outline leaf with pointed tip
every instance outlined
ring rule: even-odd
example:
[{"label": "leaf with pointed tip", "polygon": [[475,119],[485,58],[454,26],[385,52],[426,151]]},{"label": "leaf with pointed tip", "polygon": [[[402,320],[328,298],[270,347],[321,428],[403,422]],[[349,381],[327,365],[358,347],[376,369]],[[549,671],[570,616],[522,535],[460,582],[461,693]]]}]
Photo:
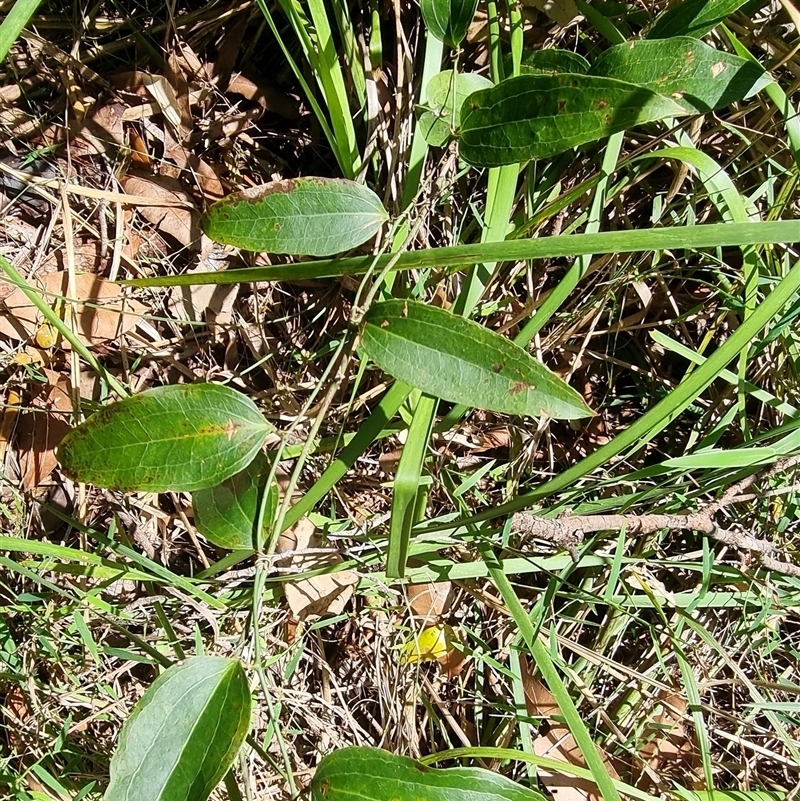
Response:
[{"label": "leaf with pointed tip", "polygon": [[582,56],[571,51],[555,48],[547,48],[523,53],[520,69],[523,74],[554,74],[561,73],[584,74],[588,73],[590,68],[589,62]]},{"label": "leaf with pointed tip", "polygon": [[419,124],[425,140],[432,146],[441,147],[445,145],[460,126],[461,110],[465,100],[474,92],[491,86],[492,82],[480,75],[473,73],[460,73],[453,70],[446,70],[435,75],[428,81],[426,108],[420,115]]},{"label": "leaf with pointed tip", "polygon": [[278,181],[244,190],[224,198],[210,206],[201,222],[204,231],[214,241],[252,251],[314,256],[331,256],[354,248],[374,237],[389,217],[376,193],[363,185],[350,180],[306,177]]},{"label": "leaf with pointed tip", "polygon": [[200,383],[153,388],[105,407],[67,434],[58,449],[57,455],[65,473],[74,480],[123,491],[192,491],[216,485],[246,467],[255,457],[272,427],[249,398],[224,385]]},{"label": "leaf with pointed tip", "polygon": [[660,14],[647,35],[647,39],[666,39],[674,36],[687,35],[697,37],[701,37],[723,22],[735,11],[744,4],[746,0],[683,0]]},{"label": "leaf with pointed tip", "polygon": [[362,351],[387,373],[433,396],[472,407],[516,415],[546,415],[558,419],[574,419],[592,416],[592,412],[575,390],[517,345],[478,324],[439,308],[418,302],[402,300],[391,300],[373,305],[365,316],[361,344]]},{"label": "leaf with pointed tip", "polygon": [[611,77],[648,88],[657,93],[671,97],[689,113],[704,113],[748,97],[759,89],[766,75],[764,69],[758,64],[735,55],[718,50],[691,36],[681,36],[672,38],[632,41],[612,47],[602,53],[592,66],[590,74]]},{"label": "leaf with pointed tip", "polygon": [[461,156],[473,165],[492,167],[552,156],[574,147],[595,141],[631,127],[665,118],[686,115],[686,110],[672,99],[658,94],[647,88],[607,77],[574,74],[542,75],[531,74],[508,79],[489,89],[473,93],[463,106],[459,149]]},{"label": "leaf with pointed tip", "polygon": [[457,47],[466,35],[477,9],[478,0],[420,0],[420,7],[425,25],[434,36],[453,48]]},{"label": "leaf with pointed tip", "polygon": [[121,731],[118,746],[110,765],[110,783],[105,795],[106,801],[205,801],[230,767],[249,730],[251,721],[251,697],[246,677],[239,660],[203,656],[192,658],[165,671],[151,686],[137,704]]},{"label": "leaf with pointed tip", "polygon": [[[193,493],[192,500],[196,528],[207,540],[220,547],[232,550],[242,550],[255,549],[254,528],[260,497],[270,462],[263,453],[259,453],[247,467],[219,484]],[[264,517],[265,525],[270,523],[278,504],[278,488],[274,482],[270,487]]]},{"label": "leaf with pointed tip", "polygon": [[428,767],[408,757],[395,755],[383,750],[369,747],[351,747],[337,750],[324,757],[317,768],[311,783],[311,801],[362,801],[367,798],[373,801],[483,801],[545,801],[541,793],[523,786],[502,775],[479,768],[461,767],[438,769]]}]

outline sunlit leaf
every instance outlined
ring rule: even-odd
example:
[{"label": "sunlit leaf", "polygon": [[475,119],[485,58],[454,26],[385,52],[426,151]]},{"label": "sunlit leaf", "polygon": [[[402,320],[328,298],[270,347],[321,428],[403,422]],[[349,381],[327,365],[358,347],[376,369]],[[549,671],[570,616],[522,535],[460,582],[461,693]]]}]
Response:
[{"label": "sunlit leaf", "polygon": [[164,672],[145,693],[122,728],[117,749],[112,759],[110,770],[111,779],[104,801],[205,801],[231,765],[250,727],[251,699],[248,683],[240,662],[236,660],[205,656],[193,658]]},{"label": "sunlit leaf", "polygon": [[653,26],[648,33],[648,39],[664,39],[675,36],[686,35],[697,37],[702,36],[724,21],[735,11],[744,4],[745,0],[683,0],[664,11],[656,20]]},{"label": "sunlit leaf", "polygon": [[749,96],[759,89],[765,76],[763,68],[759,65],[735,55],[718,50],[688,35],[666,39],[638,40],[615,46],[605,51],[592,66],[590,74],[614,78],[645,87],[660,94],[669,96],[691,113],[702,113],[725,106]]},{"label": "sunlit leaf", "polygon": [[389,217],[378,196],[366,186],[349,180],[307,177],[279,181],[241,191],[216,202],[208,209],[201,222],[204,231],[214,241],[252,251],[315,256],[333,255],[356,247],[373,238]]},{"label": "sunlit leaf", "polygon": [[457,47],[466,35],[477,8],[478,0],[420,0],[420,6],[425,24],[429,31],[439,39],[452,47]]},{"label": "sunlit leaf", "polygon": [[407,757],[395,755],[375,748],[353,747],[335,750],[320,762],[311,784],[312,801],[407,801],[513,801],[545,801],[544,796],[501,775],[479,768],[461,768],[434,769]]},{"label": "sunlit leaf", "polygon": [[520,66],[521,73],[538,74],[554,74],[561,73],[584,74],[589,72],[589,62],[582,56],[574,52],[556,48],[548,48],[524,52]]},{"label": "sunlit leaf", "polygon": [[444,146],[460,126],[461,109],[468,96],[477,91],[492,86],[491,82],[483,76],[473,73],[463,73],[447,70],[433,76],[427,85],[427,94],[426,109],[420,114],[419,125],[424,137],[429,144],[439,147]]},{"label": "sunlit leaf", "polygon": [[65,473],[75,480],[115,490],[159,492],[170,490],[190,491],[216,485],[246,467],[258,452],[272,426],[248,397],[224,385],[202,383],[157,387],[107,406],[67,434],[58,449],[57,455]]},{"label": "sunlit leaf", "polygon": [[684,108],[673,100],[644,87],[606,77],[573,74],[543,75],[520,75],[469,96],[463,107],[459,152],[467,162],[481,166],[498,166],[547,157],[647,122],[686,114]]},{"label": "sunlit leaf", "polygon": [[439,308],[422,303],[402,300],[390,300],[372,306],[365,317],[360,348],[384,371],[430,395],[473,407],[511,414],[535,416],[546,415],[559,419],[573,419],[591,416],[592,412],[577,392],[517,345],[478,324]]}]

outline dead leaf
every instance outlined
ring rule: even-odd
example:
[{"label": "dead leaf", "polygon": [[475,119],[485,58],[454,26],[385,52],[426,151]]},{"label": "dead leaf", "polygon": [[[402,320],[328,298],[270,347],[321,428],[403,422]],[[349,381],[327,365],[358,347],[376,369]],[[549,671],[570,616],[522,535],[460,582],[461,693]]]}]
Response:
[{"label": "dead leaf", "polygon": [[[116,339],[134,327],[146,307],[134,300],[123,298],[121,287],[94,274],[84,273],[75,276],[76,308],[76,334],[83,343],[89,346]],[[35,336],[43,320],[41,313],[17,287],[2,301],[6,313],[0,315],[0,332],[13,339],[24,341]],[[52,305],[58,304],[58,315],[64,320],[67,304],[58,300],[68,297],[68,274],[62,271],[41,275],[30,283],[33,287],[39,289]],[[63,340],[56,344],[68,349],[68,343]],[[0,279],[0,287],[5,283]]]},{"label": "dead leaf", "polygon": [[688,705],[686,699],[677,694],[665,695],[653,711],[653,715],[646,725],[643,736],[647,741],[639,752],[651,771],[644,770],[636,782],[637,787],[649,791],[657,789],[656,784],[651,777],[654,774],[660,776],[668,775],[680,777],[681,784],[691,789],[702,789],[704,782],[698,772],[699,762],[696,745],[683,723]]},{"label": "dead leaf", "polygon": [[19,392],[15,389],[9,388],[6,393],[5,401],[0,414],[0,468],[2,468],[5,460],[6,451],[20,410],[21,400]]},{"label": "dead leaf", "polygon": [[69,419],[72,412],[72,403],[68,378],[50,370],[42,370],[49,382],[40,388],[32,399],[29,408],[20,415],[16,439],[16,445],[19,455],[22,489],[31,490],[47,478],[57,465],[55,449],[70,429]]},{"label": "dead leaf", "polygon": [[[168,308],[175,317],[180,320],[200,321],[204,319],[210,325],[228,325],[232,319],[232,313],[238,290],[237,285],[221,285],[205,284],[201,285],[175,287],[171,290]],[[212,242],[207,236],[201,234],[201,258],[197,267],[189,270],[187,274],[212,272],[229,269],[236,261],[225,248]]]},{"label": "dead leaf", "polygon": [[[284,591],[287,602],[294,616],[301,621],[341,613],[353,595],[354,587],[359,581],[358,575],[349,569],[284,583]],[[278,553],[287,553],[287,557],[276,563],[283,569],[290,568],[292,572],[301,573],[337,565],[343,561],[339,554],[331,550],[321,548],[323,542],[315,534],[315,525],[307,518],[303,518],[291,529],[280,536],[277,546]]]},{"label": "dead leaf", "polygon": [[180,106],[174,89],[165,76],[148,73],[144,73],[141,78],[145,88],[158,105],[162,112],[166,121],[182,140],[182,118]]},{"label": "dead leaf", "polygon": [[453,603],[455,590],[451,582],[433,582],[421,584],[409,584],[406,588],[406,593],[412,612],[429,624],[435,622],[448,612]]},{"label": "dead leaf", "polygon": [[165,177],[143,178],[129,174],[122,182],[126,193],[163,201],[165,206],[146,206],[138,209],[142,216],[162,232],[172,236],[185,247],[196,245],[199,239],[199,216],[193,205],[191,198],[183,189],[178,181]]},{"label": "dead leaf", "polygon": [[123,146],[125,139],[123,116],[127,106],[118,102],[110,102],[93,109],[92,113],[82,119],[74,118],[70,128],[71,142],[75,155],[102,155],[111,154],[115,149]]},{"label": "dead leaf", "polygon": [[204,195],[209,202],[222,198],[225,194],[225,189],[219,177],[215,168],[202,159],[199,159],[196,164],[195,175],[198,184]]},{"label": "dead leaf", "polygon": [[[533,749],[535,754],[577,766],[586,767],[581,751],[569,730],[561,721],[555,719],[549,729],[534,740]],[[550,792],[555,801],[602,801],[594,782],[564,773],[551,773],[539,768],[538,773],[539,782]],[[524,656],[520,656],[521,678],[526,699],[526,705],[529,715],[552,720],[561,713],[552,694],[541,681],[531,676]],[[619,775],[602,749],[598,749],[608,774],[615,779],[619,779]]]},{"label": "dead leaf", "polygon": [[226,92],[241,95],[252,102],[258,103],[264,111],[270,111],[291,120],[300,118],[299,105],[296,100],[280,92],[263,85],[258,85],[243,74],[239,73],[231,77]]}]

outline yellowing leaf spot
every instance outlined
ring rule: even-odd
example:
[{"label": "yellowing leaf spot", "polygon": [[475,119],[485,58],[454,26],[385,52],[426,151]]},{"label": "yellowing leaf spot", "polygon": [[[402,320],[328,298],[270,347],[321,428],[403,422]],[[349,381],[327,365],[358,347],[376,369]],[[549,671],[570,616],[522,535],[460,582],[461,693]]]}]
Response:
[{"label": "yellowing leaf spot", "polygon": [[238,426],[230,419],[227,424],[225,429],[228,440],[232,439],[238,428]]}]

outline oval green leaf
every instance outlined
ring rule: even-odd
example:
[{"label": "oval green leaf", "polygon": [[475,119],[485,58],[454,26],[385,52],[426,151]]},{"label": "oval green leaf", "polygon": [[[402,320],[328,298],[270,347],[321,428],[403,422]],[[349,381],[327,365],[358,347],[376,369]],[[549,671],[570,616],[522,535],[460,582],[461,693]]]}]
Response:
[{"label": "oval green leaf", "polygon": [[685,109],[673,100],[644,87],[601,76],[570,74],[552,75],[523,75],[503,81],[492,88],[472,94],[463,105],[460,144],[461,157],[473,165],[492,167],[552,156],[574,147],[591,142],[637,125],[665,118],[686,115]]},{"label": "oval green leaf", "polygon": [[75,480],[121,491],[193,491],[218,484],[247,466],[257,454],[272,427],[249,398],[224,385],[202,383],[158,387],[110,405],[90,417],[82,424],[68,433],[58,448],[57,455],[65,473]]},{"label": "oval green leaf", "polygon": [[457,47],[465,37],[476,12],[478,0],[420,0],[420,6],[424,22],[427,28],[434,36],[453,48]]},{"label": "oval green leaf", "polygon": [[547,48],[539,50],[529,51],[523,54],[520,69],[522,73],[535,74],[556,74],[561,73],[584,74],[589,73],[590,64],[583,56],[574,52],[556,48]]},{"label": "oval green leaf", "polygon": [[[220,547],[232,550],[253,550],[257,546],[254,542],[254,528],[260,496],[270,463],[264,453],[259,453],[247,467],[219,484],[193,493],[192,498],[196,528],[207,540]],[[267,524],[273,519],[279,498],[277,485],[272,483],[267,497],[264,519]]]},{"label": "oval green leaf", "polygon": [[460,127],[461,110],[465,101],[472,93],[492,86],[491,80],[474,73],[459,73],[452,70],[446,70],[433,76],[428,83],[427,90],[426,110],[420,115],[419,124],[424,138],[432,146],[443,147]]},{"label": "oval green leaf", "polygon": [[649,39],[664,39],[675,36],[686,35],[697,37],[703,36],[715,27],[725,21],[727,17],[744,4],[745,0],[685,0],[674,5],[659,15],[654,24],[647,35]]},{"label": "oval green leaf", "polygon": [[380,749],[365,747],[351,747],[333,751],[321,761],[310,784],[312,801],[379,801],[465,801],[545,801],[544,796],[501,775],[478,768],[458,768],[437,769],[428,767],[408,757],[394,755]]},{"label": "oval green leaf", "polygon": [[660,94],[669,96],[691,113],[704,113],[748,97],[759,89],[766,74],[759,64],[714,48],[697,39],[687,36],[680,36],[675,38],[632,41],[612,47],[604,52],[592,66],[590,74],[614,78],[645,87]]},{"label": "oval green leaf", "polygon": [[110,783],[105,795],[106,801],[205,801],[230,767],[250,728],[251,698],[248,683],[240,661],[206,656],[192,658],[165,671],[145,693],[122,728],[118,746],[110,765]]},{"label": "oval green leaf", "polygon": [[391,300],[373,305],[365,316],[361,344],[362,351],[387,373],[433,396],[472,407],[516,415],[538,416],[544,414],[556,419],[578,419],[594,414],[577,392],[520,347],[478,324],[439,308],[407,300]]},{"label": "oval green leaf", "polygon": [[252,251],[314,256],[330,256],[355,248],[375,236],[389,216],[377,195],[367,187],[349,180],[307,177],[273,182],[264,186],[254,187],[229,196],[213,204],[202,218],[201,225],[206,234],[214,241]]}]

